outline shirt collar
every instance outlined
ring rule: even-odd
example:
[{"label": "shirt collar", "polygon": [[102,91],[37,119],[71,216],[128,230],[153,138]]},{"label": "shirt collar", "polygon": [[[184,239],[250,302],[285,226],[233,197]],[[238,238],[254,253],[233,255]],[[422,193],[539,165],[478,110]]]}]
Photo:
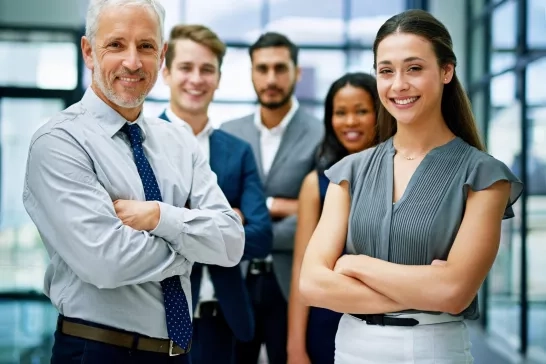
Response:
[{"label": "shirt collar", "polygon": [[[110,137],[114,136],[128,121],[116,111],[97,96],[91,87],[88,87],[81,101],[83,108],[91,112],[97,119],[99,124]],[[137,123],[141,128],[142,136],[144,140],[145,138],[144,117],[142,111],[133,123]]]},{"label": "shirt collar", "polygon": [[290,109],[278,125],[270,129],[264,126],[261,119],[261,115],[260,111],[262,106],[258,106],[258,107],[254,114],[254,123],[256,127],[257,127],[259,131],[270,130],[268,131],[274,132],[273,131],[282,133],[286,128],[289,124],[299,107],[299,103],[296,97],[292,95],[291,100],[292,105]]},{"label": "shirt collar", "polygon": [[[168,107],[165,112],[165,113],[167,117],[171,122],[175,122],[181,125],[185,128],[193,135],[193,130],[191,126],[185,121],[177,116],[174,112],[170,107]],[[210,136],[210,135],[214,129],[209,119],[203,130],[198,134],[197,133],[196,137],[202,137],[200,136],[206,137]]]}]

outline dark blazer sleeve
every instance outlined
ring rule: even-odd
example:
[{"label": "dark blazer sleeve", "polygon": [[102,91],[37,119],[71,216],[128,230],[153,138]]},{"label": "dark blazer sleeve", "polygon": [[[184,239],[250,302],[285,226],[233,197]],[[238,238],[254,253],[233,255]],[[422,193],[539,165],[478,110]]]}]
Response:
[{"label": "dark blazer sleeve", "polygon": [[240,203],[240,208],[245,220],[244,231],[245,229],[245,246],[242,260],[247,260],[255,258],[265,258],[271,251],[273,241],[272,224],[268,209],[265,203],[266,198],[253,153],[249,145],[244,146],[242,161],[243,165],[241,179],[242,193]]},{"label": "dark blazer sleeve", "polygon": [[291,215],[284,218],[273,223],[274,239],[273,250],[276,252],[293,252],[294,246],[294,240],[296,231],[297,223],[297,215]]}]

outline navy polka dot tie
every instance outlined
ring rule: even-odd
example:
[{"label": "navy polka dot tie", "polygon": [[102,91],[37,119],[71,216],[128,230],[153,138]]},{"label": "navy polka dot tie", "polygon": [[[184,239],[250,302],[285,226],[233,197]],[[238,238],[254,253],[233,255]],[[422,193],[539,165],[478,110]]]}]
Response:
[{"label": "navy polka dot tie", "polygon": [[[169,338],[175,343],[183,349],[187,351],[192,335],[192,325],[187,300],[184,292],[182,288],[179,276],[173,276],[162,281],[161,284],[163,292],[167,327]],[[125,124],[121,130],[128,136],[132,147],[135,162],[144,187],[145,196],[147,201],[162,201],[161,193],[154,173],[144,153],[142,142],[140,127],[136,124]]]}]

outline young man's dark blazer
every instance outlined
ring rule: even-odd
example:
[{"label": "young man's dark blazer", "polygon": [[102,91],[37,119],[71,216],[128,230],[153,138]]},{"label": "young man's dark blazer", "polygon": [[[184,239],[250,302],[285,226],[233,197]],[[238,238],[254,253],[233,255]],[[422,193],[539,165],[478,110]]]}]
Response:
[{"label": "young man's dark blazer", "polygon": [[[246,142],[221,130],[214,130],[210,135],[210,155],[209,160],[212,171],[216,174],[218,183],[232,207],[240,209],[244,217],[245,241],[243,260],[266,257],[270,252],[272,245],[272,223],[265,201],[265,196],[263,187],[251,146]],[[240,266],[226,268],[212,265],[207,265],[214,288],[216,297],[229,326],[238,340],[247,341],[251,340],[254,334],[254,321],[251,303]],[[202,276],[202,264],[194,264],[191,275],[191,283],[194,311],[198,302]],[[165,112],[158,117],[170,122]]]}]

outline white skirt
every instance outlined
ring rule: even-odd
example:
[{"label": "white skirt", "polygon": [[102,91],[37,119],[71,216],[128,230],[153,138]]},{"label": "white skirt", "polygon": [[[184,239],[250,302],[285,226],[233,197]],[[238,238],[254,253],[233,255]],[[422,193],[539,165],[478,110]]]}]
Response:
[{"label": "white skirt", "polygon": [[335,341],[335,364],[342,364],[472,364],[474,360],[470,352],[471,345],[466,324],[462,321],[458,321],[424,325],[409,327],[367,325],[365,322],[346,314],[341,317]]}]

